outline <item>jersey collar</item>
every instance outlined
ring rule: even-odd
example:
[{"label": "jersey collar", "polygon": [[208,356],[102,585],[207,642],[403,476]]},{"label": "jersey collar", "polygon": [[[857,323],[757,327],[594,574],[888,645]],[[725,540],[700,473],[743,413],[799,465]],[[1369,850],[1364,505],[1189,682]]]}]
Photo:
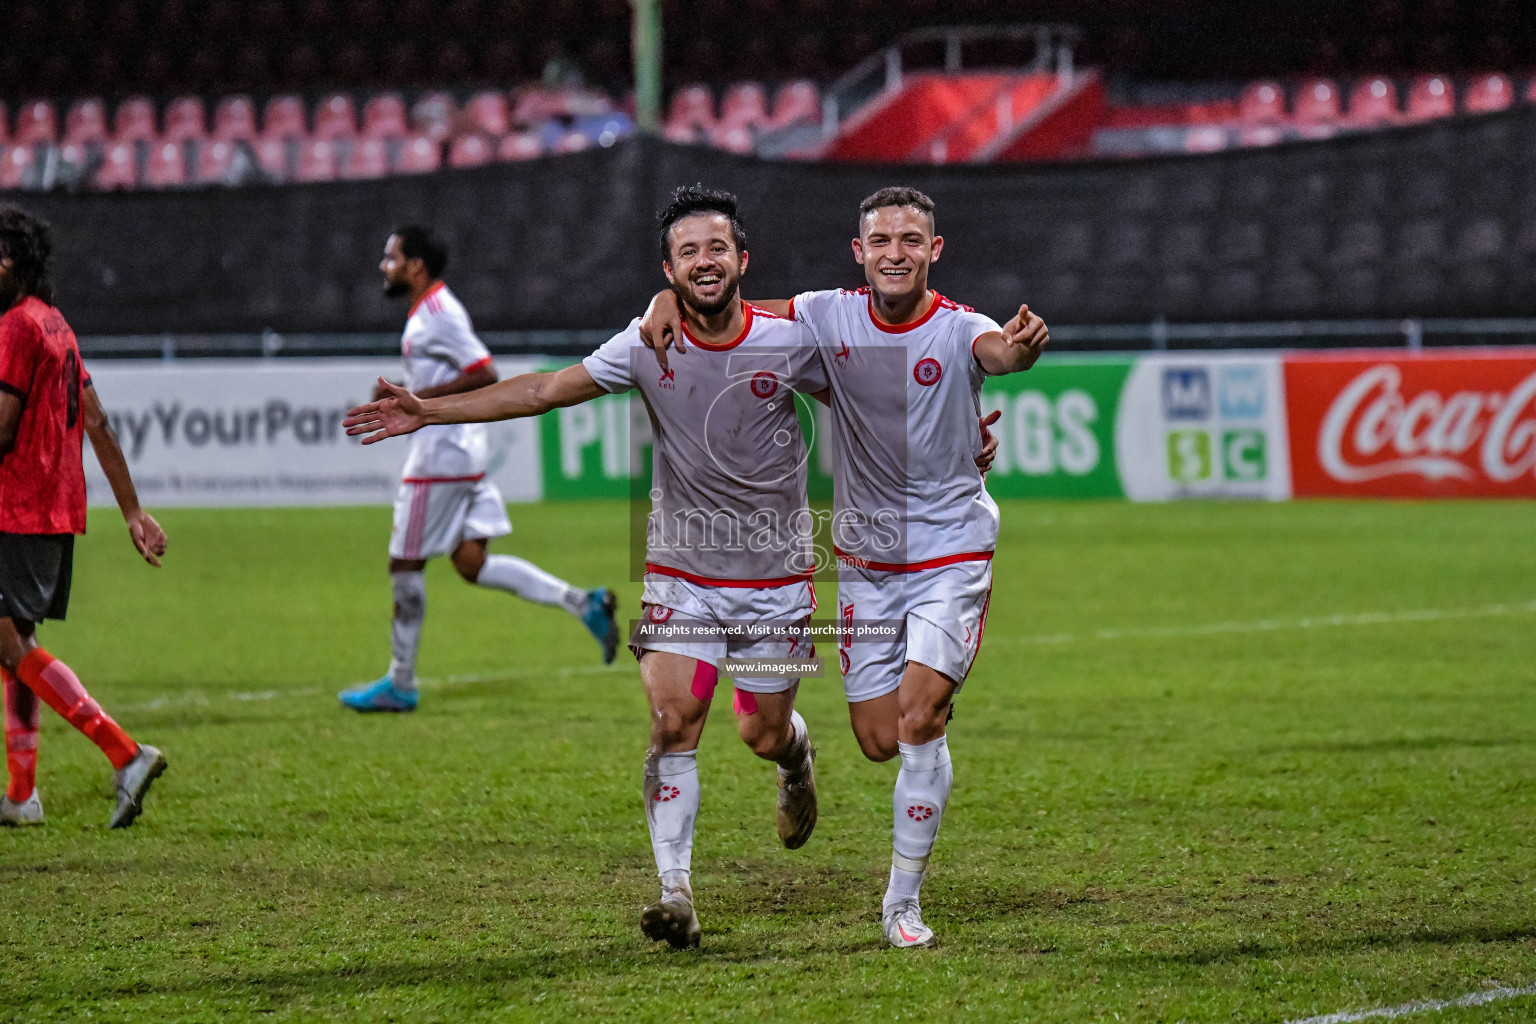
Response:
[{"label": "jersey collar", "polygon": [[736,338],[727,343],[715,344],[706,343],[696,338],[688,329],[685,319],[679,319],[684,334],[690,342],[704,349],[714,351],[724,351],[734,348],[744,341],[750,332],[753,321],[753,307],[743,299],[740,299],[744,320],[742,329]]},{"label": "jersey collar", "polygon": [[430,286],[428,290],[413,304],[408,314],[408,318],[415,315],[419,307],[434,295],[445,287],[445,283],[441,279]]},{"label": "jersey collar", "polygon": [[868,296],[867,305],[868,316],[872,324],[879,330],[886,333],[905,333],[915,329],[927,323],[937,312],[943,301],[942,296],[930,288],[931,301],[928,309],[923,316],[912,322],[901,324],[889,324],[879,319],[874,310],[872,293]]}]

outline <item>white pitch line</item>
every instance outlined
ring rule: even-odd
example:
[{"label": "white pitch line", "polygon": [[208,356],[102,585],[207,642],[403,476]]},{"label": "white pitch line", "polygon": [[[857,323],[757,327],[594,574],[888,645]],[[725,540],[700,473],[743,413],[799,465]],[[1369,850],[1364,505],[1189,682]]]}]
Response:
[{"label": "white pitch line", "polygon": [[1382,1019],[1395,1019],[1419,1013],[1455,1008],[1474,1007],[1515,998],[1536,995],[1536,983],[1515,988],[1500,987],[1470,994],[1454,999],[1413,1001],[1396,1006],[1356,1011],[1348,1011],[1293,1020],[1286,1024],[1351,1024],[1362,1021]]},{"label": "white pitch line", "polygon": [[1104,640],[1168,638],[1310,629],[1394,624],[1508,616],[1536,613],[1536,600],[1522,603],[1504,603],[1457,609],[1430,609],[1352,613],[1285,619],[1273,619],[1216,623],[1186,626],[1112,628],[1083,633],[1042,634],[999,638],[996,642],[1003,644],[1057,645]]}]

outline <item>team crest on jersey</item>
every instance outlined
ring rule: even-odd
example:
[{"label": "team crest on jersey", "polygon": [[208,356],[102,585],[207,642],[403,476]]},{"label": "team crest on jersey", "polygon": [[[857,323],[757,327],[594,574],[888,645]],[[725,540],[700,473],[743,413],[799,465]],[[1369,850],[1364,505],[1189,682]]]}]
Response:
[{"label": "team crest on jersey", "polygon": [[767,399],[773,396],[778,389],[779,385],[777,377],[769,371],[758,371],[751,379],[750,386],[754,395],[761,399]]},{"label": "team crest on jersey", "polygon": [[658,381],[658,387],[665,389],[675,389],[675,371],[670,368],[666,368],[662,373]]},{"label": "team crest on jersey", "polygon": [[935,359],[929,357],[918,360],[913,369],[913,378],[919,384],[926,387],[935,385],[941,380],[943,373],[941,364]]}]

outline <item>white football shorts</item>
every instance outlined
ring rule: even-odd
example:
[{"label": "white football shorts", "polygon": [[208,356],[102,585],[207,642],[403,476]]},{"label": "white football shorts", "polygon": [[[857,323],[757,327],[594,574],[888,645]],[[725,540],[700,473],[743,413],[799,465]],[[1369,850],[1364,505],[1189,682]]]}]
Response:
[{"label": "white football shorts", "polygon": [[990,560],[971,560],[919,571],[875,571],[839,563],[839,659],[848,703],[874,699],[897,689],[909,660],[931,667],[955,682],[958,693],[978,654],[990,596],[992,572]]},{"label": "white football shorts", "polygon": [[[804,631],[816,606],[815,586],[808,581],[775,587],[734,587],[712,586],[649,572],[644,577],[642,615],[629,643],[637,659],[644,650],[673,653],[718,667],[722,659],[757,658],[770,659],[813,658],[815,646]],[[756,693],[781,693],[795,684],[799,677],[772,676],[759,678],[733,678],[737,688]]]},{"label": "white football shorts", "polygon": [[493,483],[481,479],[433,479],[402,482],[394,503],[393,527],[389,549],[391,559],[421,560],[449,554],[465,540],[494,538],[509,534],[512,528],[501,493]]}]

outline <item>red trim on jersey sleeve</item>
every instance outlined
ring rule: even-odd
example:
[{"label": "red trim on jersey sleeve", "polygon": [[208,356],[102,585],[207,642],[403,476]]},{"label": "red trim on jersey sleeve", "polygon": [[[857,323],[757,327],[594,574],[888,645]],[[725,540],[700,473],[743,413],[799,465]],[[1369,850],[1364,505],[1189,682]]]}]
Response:
[{"label": "red trim on jersey sleeve", "polygon": [[[408,314],[408,318],[415,315],[421,305],[434,296],[445,287],[445,282],[437,281],[413,304]],[[441,312],[441,303],[434,303],[428,306],[431,312]]]},{"label": "red trim on jersey sleeve", "polygon": [[[937,312],[943,306],[953,309],[956,305],[935,291],[930,290],[933,297],[932,301],[926,313],[918,319],[909,323],[893,325],[880,320],[874,312],[872,294],[868,295],[867,310],[870,321],[881,332],[897,334],[908,332],[926,324]],[[869,294],[867,288],[859,291]]]},{"label": "red trim on jersey sleeve", "polygon": [[795,300],[793,297],[789,300],[788,311],[788,318],[792,321],[797,319],[795,311]]},{"label": "red trim on jersey sleeve", "polygon": [[[746,307],[750,309],[754,316],[777,320],[785,319],[763,308],[750,303],[745,303]],[[791,301],[791,309],[792,307],[792,299]]]},{"label": "red trim on jersey sleeve", "polygon": [[733,340],[727,343],[719,344],[711,344],[698,340],[688,329],[686,319],[680,317],[680,323],[683,332],[690,342],[706,350],[713,351],[723,351],[731,349],[742,343],[747,337],[751,330],[754,317],[754,306],[741,299],[744,317],[744,323],[740,334]]},{"label": "red trim on jersey sleeve", "polygon": [[468,482],[477,482],[483,479],[486,474],[482,473],[477,475],[450,477],[408,477],[402,478],[402,483],[415,485]]},{"label": "red trim on jersey sleeve", "polygon": [[461,371],[461,375],[468,374],[491,364],[493,360],[492,356],[488,355],[483,358],[472,363],[464,367]]},{"label": "red trim on jersey sleeve", "polygon": [[647,562],[645,568],[647,573],[677,578],[703,586],[730,588],[775,588],[809,581],[813,578],[808,574],[766,579],[740,580],[709,577],[654,563]]},{"label": "red trim on jersey sleeve", "polygon": [[969,561],[990,561],[995,553],[991,551],[961,553],[910,563],[892,563],[871,561],[845,552],[834,546],[834,553],[839,560],[853,567],[875,571],[906,572],[916,572]]}]

